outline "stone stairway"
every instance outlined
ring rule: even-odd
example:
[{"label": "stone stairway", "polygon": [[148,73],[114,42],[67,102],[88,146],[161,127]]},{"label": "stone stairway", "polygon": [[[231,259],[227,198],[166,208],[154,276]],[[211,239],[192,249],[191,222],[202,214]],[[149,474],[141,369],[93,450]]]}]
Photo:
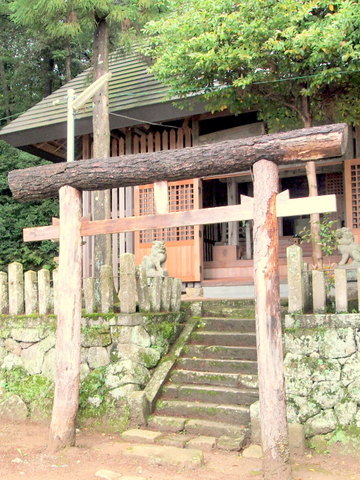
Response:
[{"label": "stone stairway", "polygon": [[207,449],[216,447],[232,450],[239,450],[249,439],[250,405],[258,399],[255,324],[255,320],[251,319],[209,317],[201,319],[200,327],[193,332],[188,343],[184,346],[181,356],[177,360],[157,400],[155,409],[148,421],[148,429],[154,432],[159,432],[156,443]]}]

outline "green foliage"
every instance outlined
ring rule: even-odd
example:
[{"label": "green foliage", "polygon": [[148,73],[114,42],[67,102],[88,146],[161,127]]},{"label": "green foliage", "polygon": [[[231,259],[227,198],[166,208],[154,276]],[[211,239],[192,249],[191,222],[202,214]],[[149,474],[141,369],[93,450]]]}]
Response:
[{"label": "green foliage", "polygon": [[24,402],[29,404],[35,401],[49,399],[53,399],[53,385],[51,381],[42,375],[30,375],[21,367],[17,367],[10,370],[2,370],[1,374],[2,384],[5,391],[9,393],[18,395]]},{"label": "green foliage", "polygon": [[170,87],[169,96],[187,97],[192,94],[202,94],[213,111],[228,108],[236,113],[250,108],[259,110],[262,118],[268,122],[271,130],[282,128],[290,129],[298,125],[343,120],[360,124],[360,107],[354,101],[360,94],[360,20],[357,0],[341,0],[330,3],[323,0],[250,0],[243,2],[227,0],[173,0],[174,11],[168,19],[149,23],[145,31],[150,37],[146,53],[154,59],[152,72]]},{"label": "green foliage", "polygon": [[58,204],[57,200],[48,200],[23,204],[16,201],[11,197],[7,182],[7,175],[8,171],[19,168],[23,168],[48,163],[44,161],[19,151],[0,141],[0,236],[1,240],[0,245],[0,270],[6,270],[9,263],[16,261],[23,263],[26,270],[31,269],[38,269],[45,266],[51,267],[54,266],[53,257],[58,254],[58,248],[57,244],[49,241],[32,243],[24,243],[22,239],[22,228],[49,224],[51,221],[51,217],[58,216]]},{"label": "green foliage", "polygon": [[[319,233],[322,251],[324,255],[332,255],[337,248],[336,230],[338,227],[338,221],[330,218],[332,217],[328,214],[324,214],[319,223],[320,229]],[[300,231],[299,235],[301,239],[301,243],[309,243],[313,240],[313,236],[309,227],[305,227]]]}]

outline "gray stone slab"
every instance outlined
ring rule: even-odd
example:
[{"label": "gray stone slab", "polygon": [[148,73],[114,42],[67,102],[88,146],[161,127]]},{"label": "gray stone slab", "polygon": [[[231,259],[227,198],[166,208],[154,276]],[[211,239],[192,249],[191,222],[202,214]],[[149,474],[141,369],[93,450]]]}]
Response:
[{"label": "gray stone slab", "polygon": [[203,463],[204,459],[202,451],[195,449],[184,449],[170,446],[150,445],[134,445],[131,449],[123,448],[122,453],[127,456],[138,457],[148,460],[151,464],[160,466],[165,465],[169,465],[184,469],[192,469],[200,467]]},{"label": "gray stone slab", "polygon": [[216,438],[211,436],[199,436],[194,438],[187,442],[186,447],[187,448],[192,448],[199,449],[203,451],[210,451],[215,448],[216,444]]},{"label": "gray stone slab", "polygon": [[154,443],[158,440],[163,436],[162,432],[148,430],[140,429],[132,429],[126,431],[122,433],[122,436],[123,440],[127,441],[131,441],[145,443]]}]

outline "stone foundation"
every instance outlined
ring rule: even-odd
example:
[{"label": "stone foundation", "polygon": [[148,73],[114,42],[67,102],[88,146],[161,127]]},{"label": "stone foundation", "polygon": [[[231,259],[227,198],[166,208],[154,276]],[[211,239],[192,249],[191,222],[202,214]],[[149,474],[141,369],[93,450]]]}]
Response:
[{"label": "stone foundation", "polygon": [[[152,371],[181,331],[184,315],[180,313],[170,313],[142,314],[128,314],[84,315],[82,323],[81,376],[83,389],[80,393],[80,408],[89,410],[85,417],[91,417],[91,413],[105,413],[106,406],[116,406],[119,414],[128,410],[126,399],[130,393],[143,389],[150,379]],[[23,419],[30,416],[35,419],[46,418],[50,413],[52,401],[52,388],[55,372],[55,339],[56,321],[54,316],[15,316],[1,315],[0,320],[0,416],[11,418]],[[39,413],[39,404],[42,404],[42,414]]]}]

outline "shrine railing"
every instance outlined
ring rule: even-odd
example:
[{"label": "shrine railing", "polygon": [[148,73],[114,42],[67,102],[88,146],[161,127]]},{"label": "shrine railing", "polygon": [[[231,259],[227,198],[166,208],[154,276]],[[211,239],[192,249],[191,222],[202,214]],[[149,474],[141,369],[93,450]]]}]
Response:
[{"label": "shrine railing", "polygon": [[[82,306],[85,313],[108,313],[112,312],[133,313],[137,311],[160,312],[180,311],[180,307],[182,283],[180,279],[167,277],[160,277],[148,278],[145,271],[140,267],[135,267],[134,255],[130,254],[123,254],[120,259],[120,288],[115,290],[112,267],[106,264],[101,267],[100,278],[87,278],[83,279],[82,298]],[[30,315],[37,314],[41,315],[56,314],[59,303],[65,300],[61,298],[61,287],[58,283],[58,273],[57,268],[51,272],[45,268],[36,272],[31,270],[25,272],[21,263],[15,262],[8,265],[8,272],[0,272],[0,315]]]}]

